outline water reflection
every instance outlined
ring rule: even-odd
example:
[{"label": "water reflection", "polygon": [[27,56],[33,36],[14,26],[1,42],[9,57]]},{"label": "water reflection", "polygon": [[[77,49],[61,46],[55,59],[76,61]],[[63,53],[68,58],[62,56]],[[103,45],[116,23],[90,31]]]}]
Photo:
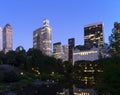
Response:
[{"label": "water reflection", "polygon": [[95,79],[94,76],[88,76],[90,77],[83,76],[85,77],[82,77],[78,80],[73,81],[73,82],[57,83],[42,83],[42,85],[37,83],[37,85],[29,85],[26,87],[22,87],[24,88],[18,87],[17,90],[18,88],[17,92],[18,94],[16,95],[97,95],[93,88],[91,87],[93,87],[95,83]]},{"label": "water reflection", "polygon": [[70,87],[67,89],[63,89],[63,92],[58,93],[58,91],[56,95],[97,95],[93,88],[88,88],[90,89],[85,88],[87,89],[77,88],[74,84],[70,89]]},{"label": "water reflection", "polygon": [[58,95],[97,95],[93,88],[93,87],[95,83],[95,77],[93,76],[83,76],[81,77],[79,76],[78,80],[74,81],[74,84],[69,85],[68,88],[65,89],[64,86],[62,92],[55,94]]}]

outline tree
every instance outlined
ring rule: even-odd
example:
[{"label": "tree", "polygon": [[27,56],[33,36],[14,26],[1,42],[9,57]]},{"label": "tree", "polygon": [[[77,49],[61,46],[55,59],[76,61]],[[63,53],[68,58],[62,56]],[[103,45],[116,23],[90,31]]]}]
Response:
[{"label": "tree", "polygon": [[6,60],[6,63],[5,64],[13,65],[14,66],[18,66],[20,64],[16,64],[16,58],[15,60],[16,54],[16,52],[14,51],[11,51],[7,52],[5,56]]},{"label": "tree", "polygon": [[5,55],[3,51],[0,51],[0,64],[4,64],[5,62]]},{"label": "tree", "polygon": [[15,59],[16,61],[16,65],[17,63],[19,67],[20,66],[22,68],[26,69],[26,51],[24,50],[20,50],[22,51],[16,51],[16,55]]},{"label": "tree", "polygon": [[73,75],[74,69],[72,64],[70,64],[72,63],[68,61],[64,61],[62,64],[64,73],[63,73],[68,82],[71,82],[72,84],[73,80]]},{"label": "tree", "polygon": [[40,50],[39,49],[35,49],[31,48],[27,51],[27,65],[29,69],[29,67],[33,68],[31,67],[35,68],[39,67],[41,63],[44,63],[44,56]]},{"label": "tree", "polygon": [[120,57],[112,57],[114,58],[104,59],[101,61],[103,65],[103,73],[100,73],[98,76],[98,78],[95,89],[97,90],[98,94],[98,95],[102,95],[104,92],[104,95],[120,95],[120,71],[119,67],[120,69],[120,63],[119,65],[120,59]]}]

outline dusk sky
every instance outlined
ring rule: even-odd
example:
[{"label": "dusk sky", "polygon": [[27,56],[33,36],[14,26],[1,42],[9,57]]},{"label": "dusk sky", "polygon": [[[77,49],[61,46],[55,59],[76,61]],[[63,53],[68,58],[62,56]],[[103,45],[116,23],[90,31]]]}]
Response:
[{"label": "dusk sky", "polygon": [[63,44],[61,45],[68,44],[68,39],[71,38],[75,38],[75,42],[77,46],[79,44],[83,45],[84,43],[84,26],[90,24],[96,23],[99,22],[103,22],[104,24],[104,34],[105,42],[109,43],[108,42],[108,37],[111,33],[111,31],[113,27],[114,22],[120,22],[120,0],[0,0],[0,27],[2,27],[2,28],[8,23],[12,26],[13,30],[13,48],[14,50],[17,46],[21,45],[27,50],[33,47],[33,31],[42,26],[44,22],[42,22],[44,18],[48,18],[50,21],[50,25],[52,28],[52,39],[53,43],[57,42],[61,42]]}]

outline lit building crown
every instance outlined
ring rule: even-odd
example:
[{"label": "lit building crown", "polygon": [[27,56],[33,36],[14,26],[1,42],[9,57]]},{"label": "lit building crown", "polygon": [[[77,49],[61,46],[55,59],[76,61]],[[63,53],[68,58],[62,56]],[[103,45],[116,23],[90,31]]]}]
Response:
[{"label": "lit building crown", "polygon": [[43,26],[49,26],[49,20],[48,19],[44,19],[43,22]]}]

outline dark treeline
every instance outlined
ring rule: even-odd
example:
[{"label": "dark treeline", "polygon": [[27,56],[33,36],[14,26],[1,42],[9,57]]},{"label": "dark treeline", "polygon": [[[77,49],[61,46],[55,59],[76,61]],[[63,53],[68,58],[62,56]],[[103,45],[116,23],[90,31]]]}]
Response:
[{"label": "dark treeline", "polygon": [[[20,81],[20,86],[25,86],[25,83],[28,87],[28,84],[32,82],[36,79],[39,79],[45,81],[50,80],[48,81],[61,82],[67,82],[71,83],[71,86],[74,82],[77,87],[85,88],[89,88],[94,87],[98,93],[98,95],[102,95],[104,92],[104,95],[120,95],[120,68],[120,57],[118,56],[110,57],[112,58],[101,59],[94,61],[79,61],[75,62],[74,66],[70,63],[68,61],[62,62],[62,60],[58,59],[56,59],[52,56],[47,56],[43,54],[42,53],[40,50],[31,48],[27,52],[24,50],[22,50],[10,51],[5,54],[5,53],[1,51],[0,54],[0,64],[3,65],[9,65],[14,67],[18,69],[21,73],[19,75],[15,73],[17,72],[12,71],[9,73],[5,73],[6,76],[2,80],[3,72],[0,67],[0,82],[13,82]],[[14,85],[11,89],[19,87],[17,83],[17,87],[15,86],[14,88]],[[87,82],[86,80],[87,78]]]},{"label": "dark treeline", "polygon": [[[62,80],[67,81],[69,74],[67,73],[71,73],[74,71],[70,71],[73,69],[72,63],[71,65],[68,61],[62,62],[62,60],[60,59],[56,59],[52,56],[47,56],[43,54],[42,53],[39,49],[35,49],[31,48],[26,52],[24,49],[20,50],[19,49],[15,51],[10,51],[5,54],[5,53],[1,51],[0,54],[0,64],[3,65],[8,65],[13,66],[25,72],[31,73],[31,75],[33,74],[34,79],[38,78],[39,80],[39,78],[43,80],[45,80],[52,79],[52,78],[56,81]],[[57,79],[54,79],[55,78]]]}]

